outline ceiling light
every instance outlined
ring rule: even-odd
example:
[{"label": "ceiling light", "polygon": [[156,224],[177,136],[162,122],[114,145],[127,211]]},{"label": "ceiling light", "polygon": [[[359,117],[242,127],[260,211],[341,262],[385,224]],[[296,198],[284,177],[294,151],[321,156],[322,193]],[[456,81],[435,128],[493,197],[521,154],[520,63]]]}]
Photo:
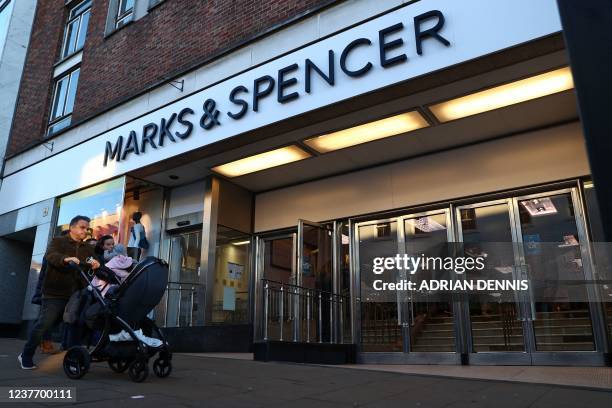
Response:
[{"label": "ceiling light", "polygon": [[368,142],[423,128],[428,126],[428,123],[417,111],[413,111],[375,121],[305,140],[305,144],[319,152],[324,153]]},{"label": "ceiling light", "polygon": [[246,241],[241,241],[232,243],[233,245],[238,246],[249,244],[250,244],[250,241],[248,240]]},{"label": "ceiling light", "polygon": [[266,169],[301,160],[310,157],[310,154],[295,145],[292,145],[258,154],[218,166],[212,168],[212,170],[225,176],[231,178]]},{"label": "ceiling light", "polygon": [[432,112],[440,122],[445,122],[485,112],[511,105],[568,90],[574,87],[572,75],[569,67],[566,67],[503,85],[437,104],[429,107]]}]

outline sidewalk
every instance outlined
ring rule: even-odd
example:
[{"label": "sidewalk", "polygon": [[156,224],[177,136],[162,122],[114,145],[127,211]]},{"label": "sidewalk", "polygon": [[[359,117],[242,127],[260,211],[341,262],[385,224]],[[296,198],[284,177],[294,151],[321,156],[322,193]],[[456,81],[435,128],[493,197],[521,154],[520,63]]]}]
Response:
[{"label": "sidewalk", "polygon": [[[389,365],[355,364],[353,365],[336,365],[327,367],[400,373],[452,378],[490,380],[523,383],[558,385],[608,390],[612,390],[612,367],[577,367],[545,366],[460,366],[438,365]],[[202,357],[247,360],[252,360],[254,356],[250,353],[186,353],[184,354]]]},{"label": "sidewalk", "polygon": [[[591,389],[554,385],[520,383],[466,378],[460,379],[400,372],[381,371],[379,365],[372,370],[365,366],[337,367],[275,363],[265,363],[248,360],[249,355],[231,354],[177,354],[173,360],[174,368],[170,378],[160,379],[151,374],[145,382],[139,384],[131,382],[126,374],[115,374],[103,363],[94,364],[91,370],[82,380],[74,381],[66,378],[61,368],[61,355],[38,359],[39,369],[32,371],[19,370],[16,356],[24,342],[12,339],[0,339],[0,385],[19,387],[76,387],[77,404],[89,407],[155,406],[184,407],[377,407],[391,408],[396,407],[452,407],[513,407],[554,408],[601,407],[612,407],[612,389]],[[15,406],[62,406],[57,403],[38,404],[21,402]],[[465,367],[436,367],[442,370],[462,369]]]}]

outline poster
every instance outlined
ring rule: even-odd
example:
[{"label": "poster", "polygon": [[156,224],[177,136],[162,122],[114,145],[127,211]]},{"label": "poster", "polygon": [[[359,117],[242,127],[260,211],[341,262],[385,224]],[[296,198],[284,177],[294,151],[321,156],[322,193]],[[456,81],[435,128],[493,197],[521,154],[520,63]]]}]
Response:
[{"label": "poster", "polygon": [[232,280],[239,280],[242,278],[244,270],[244,265],[236,264],[237,263],[228,262],[228,278]]}]

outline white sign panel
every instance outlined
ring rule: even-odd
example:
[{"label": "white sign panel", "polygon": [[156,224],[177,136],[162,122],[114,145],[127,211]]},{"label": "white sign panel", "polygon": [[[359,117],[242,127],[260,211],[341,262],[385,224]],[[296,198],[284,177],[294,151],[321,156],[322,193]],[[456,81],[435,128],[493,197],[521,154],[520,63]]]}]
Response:
[{"label": "white sign panel", "polygon": [[58,196],[245,132],[365,93],[560,31],[561,27],[555,0],[524,0],[502,1],[478,0],[425,0],[407,6],[291,53],[203,90],[60,153],[5,178],[0,191],[0,214],[46,199]]}]

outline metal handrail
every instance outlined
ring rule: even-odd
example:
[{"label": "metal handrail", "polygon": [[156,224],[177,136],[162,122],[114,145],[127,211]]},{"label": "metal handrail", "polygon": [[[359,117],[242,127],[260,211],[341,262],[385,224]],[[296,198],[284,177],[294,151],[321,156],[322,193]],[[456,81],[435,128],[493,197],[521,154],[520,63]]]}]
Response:
[{"label": "metal handrail", "polygon": [[[264,341],[273,340],[297,342],[299,341],[325,343],[343,343],[344,335],[336,336],[335,333],[344,333],[344,309],[350,306],[349,296],[267,279],[261,279],[263,290],[263,307],[262,336]],[[335,318],[337,310],[340,310],[339,319]],[[291,335],[286,335],[289,330]]]},{"label": "metal handrail", "polygon": [[[178,326],[181,326],[179,324],[182,308],[181,298],[180,294],[185,291],[190,292],[190,299],[189,322],[188,326],[193,326],[193,311],[196,293],[203,285],[199,283],[174,281],[169,281],[166,288],[165,309],[164,326],[168,326],[170,292],[179,292],[179,295],[176,312],[176,321]],[[179,287],[171,287],[176,284]]]}]

